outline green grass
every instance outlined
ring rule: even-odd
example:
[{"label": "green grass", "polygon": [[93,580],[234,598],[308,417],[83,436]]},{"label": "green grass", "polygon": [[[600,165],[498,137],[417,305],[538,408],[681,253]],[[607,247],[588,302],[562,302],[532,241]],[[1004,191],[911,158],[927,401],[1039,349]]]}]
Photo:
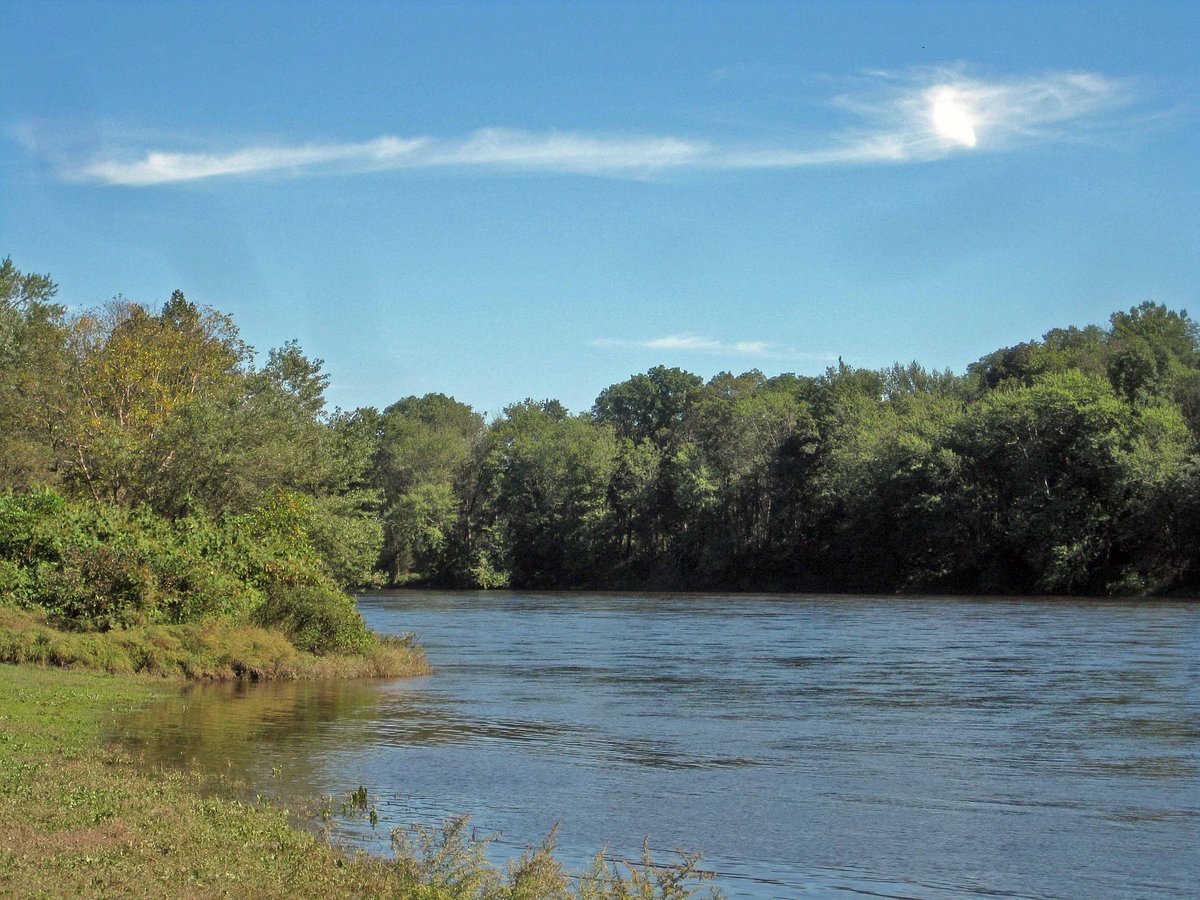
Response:
[{"label": "green grass", "polygon": [[121,678],[27,667],[0,666],[0,894],[33,897],[109,896],[116,897],[218,897],[249,893],[266,896],[388,895],[390,877],[382,863],[359,861],[351,864],[307,833],[292,829],[283,810],[202,795],[200,776],[176,771],[142,771],[133,756],[103,743],[104,721],[142,706],[164,693],[164,683],[142,678]]},{"label": "green grass", "polygon": [[698,881],[694,859],[675,866],[619,866],[599,857],[590,872],[571,877],[553,857],[552,840],[501,870],[487,863],[483,845],[468,838],[465,818],[448,822],[440,829],[398,829],[394,834],[395,859],[347,855],[309,833],[289,826],[289,812],[266,803],[246,804],[214,792],[212,778],[186,771],[147,768],[137,756],[105,742],[106,724],[165,695],[172,687],[160,678],[105,675],[32,666],[0,665],[0,896],[60,898],[65,897],[404,897],[424,900],[526,898],[683,898],[693,895]]}]

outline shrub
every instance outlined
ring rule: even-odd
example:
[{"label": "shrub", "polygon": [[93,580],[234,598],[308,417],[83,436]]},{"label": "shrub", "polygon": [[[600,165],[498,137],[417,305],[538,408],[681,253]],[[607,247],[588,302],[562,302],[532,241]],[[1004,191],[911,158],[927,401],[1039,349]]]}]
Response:
[{"label": "shrub", "polygon": [[156,580],[136,549],[110,543],[63,548],[60,566],[52,570],[42,579],[40,604],[53,611],[56,621],[85,630],[99,630],[143,624],[156,618]]},{"label": "shrub", "polygon": [[50,489],[37,489],[25,493],[0,496],[0,557],[11,558],[26,564],[39,559],[54,558],[55,544],[52,533],[48,533],[45,527],[47,521],[62,517],[66,500]]},{"label": "shrub", "polygon": [[267,589],[267,598],[254,614],[254,621],[261,626],[281,629],[299,649],[319,655],[332,654],[359,654],[368,652],[376,640],[356,610],[351,598],[330,587],[321,585],[301,585],[289,586],[276,584]]},{"label": "shrub", "polygon": [[147,509],[129,510],[105,503],[67,500],[49,489],[0,496],[0,595],[7,604],[44,613],[55,628],[82,632],[109,631],[170,624],[209,624],[242,625],[254,622],[286,632],[300,649],[315,654],[359,654],[376,649],[376,641],[355,610],[352,599],[339,591],[324,559],[313,547],[305,527],[313,505],[303,496],[282,492],[269,493],[260,507],[244,515],[216,519],[200,514],[171,521]]}]

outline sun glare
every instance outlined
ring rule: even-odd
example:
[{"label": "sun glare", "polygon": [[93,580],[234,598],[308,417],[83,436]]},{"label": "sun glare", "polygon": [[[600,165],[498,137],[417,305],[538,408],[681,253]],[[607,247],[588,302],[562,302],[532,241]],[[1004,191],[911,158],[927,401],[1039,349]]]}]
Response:
[{"label": "sun glare", "polygon": [[974,147],[977,143],[977,136],[975,130],[975,122],[970,109],[964,104],[955,90],[951,88],[941,88],[934,93],[931,100],[930,116],[933,126],[939,135],[965,147]]}]

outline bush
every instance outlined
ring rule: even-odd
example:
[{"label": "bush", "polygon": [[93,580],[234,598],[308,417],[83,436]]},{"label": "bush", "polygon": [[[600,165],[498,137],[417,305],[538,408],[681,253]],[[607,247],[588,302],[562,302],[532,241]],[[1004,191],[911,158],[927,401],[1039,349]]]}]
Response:
[{"label": "bush", "polygon": [[25,493],[0,496],[0,557],[16,557],[25,562],[52,557],[55,549],[53,538],[44,530],[43,523],[64,514],[65,499],[50,489],[36,489]]},{"label": "bush", "polygon": [[351,598],[330,587],[317,585],[275,585],[267,590],[267,599],[254,613],[254,622],[260,626],[282,630],[299,649],[318,655],[337,654],[363,654],[371,650],[375,639],[356,610]]},{"label": "bush", "polygon": [[42,612],[53,627],[77,632],[118,631],[157,625],[216,624],[239,626],[252,622],[284,631],[301,650],[315,654],[362,654],[376,649],[376,641],[354,609],[353,600],[339,591],[324,559],[312,546],[306,527],[312,507],[304,497],[283,492],[269,493],[260,507],[246,514],[218,519],[198,514],[171,521],[146,509],[128,510],[110,504],[67,500],[50,489],[0,496],[0,603]]},{"label": "bush", "polygon": [[63,548],[60,566],[50,570],[41,580],[40,604],[53,611],[57,621],[82,629],[99,630],[145,624],[160,617],[156,608],[157,582],[136,549],[108,543]]}]

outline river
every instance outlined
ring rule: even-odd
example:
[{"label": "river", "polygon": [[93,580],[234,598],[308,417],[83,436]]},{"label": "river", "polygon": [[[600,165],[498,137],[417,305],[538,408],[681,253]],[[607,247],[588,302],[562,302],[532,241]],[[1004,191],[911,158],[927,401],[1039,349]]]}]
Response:
[{"label": "river", "polygon": [[371,627],[383,633],[417,631],[438,674],[407,681],[245,686],[194,690],[129,722],[127,736],[155,758],[195,763],[248,778],[256,790],[285,801],[365,787],[381,823],[351,817],[340,821],[341,839],[384,853],[389,827],[467,812],[480,833],[495,834],[494,856],[514,854],[559,824],[560,858],[579,867],[601,846],[617,857],[636,857],[645,838],[660,858],[674,848],[704,851],[703,867],[719,873],[716,884],[730,897],[1196,896],[1200,867],[1200,605],[1181,602],[1033,599],[407,592],[362,595],[358,606]]}]

